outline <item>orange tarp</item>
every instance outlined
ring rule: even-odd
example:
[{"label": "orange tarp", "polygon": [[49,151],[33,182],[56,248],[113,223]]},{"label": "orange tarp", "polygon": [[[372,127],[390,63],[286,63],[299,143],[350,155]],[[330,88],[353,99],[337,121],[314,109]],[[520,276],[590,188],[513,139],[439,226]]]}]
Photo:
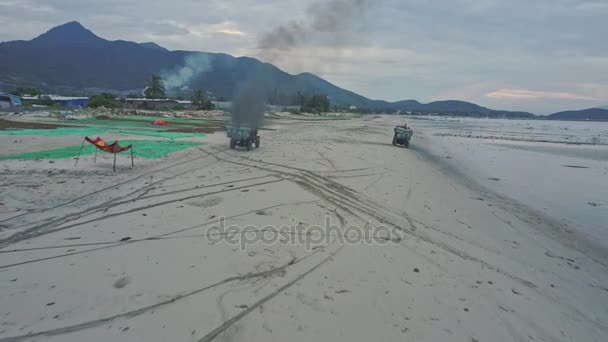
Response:
[{"label": "orange tarp", "polygon": [[131,149],[132,145],[128,145],[123,147],[119,146],[118,141],[113,142],[115,143],[109,144],[99,137],[98,137],[94,140],[91,139],[85,136],[85,140],[90,143],[94,145],[100,150],[107,153],[111,153],[114,154],[123,152],[128,150]]}]

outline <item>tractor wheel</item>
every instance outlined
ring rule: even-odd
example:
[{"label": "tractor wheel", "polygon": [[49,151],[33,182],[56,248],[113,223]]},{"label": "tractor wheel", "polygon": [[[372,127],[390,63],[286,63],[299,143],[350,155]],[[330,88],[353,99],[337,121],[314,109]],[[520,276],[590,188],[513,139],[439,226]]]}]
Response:
[{"label": "tractor wheel", "polygon": [[406,140],[404,144],[405,149],[406,148],[409,148],[409,140]]},{"label": "tractor wheel", "polygon": [[250,151],[252,146],[252,142],[251,140],[247,140],[246,145],[247,151]]},{"label": "tractor wheel", "polygon": [[256,137],[256,144],[255,142],[256,148],[258,148],[260,147],[260,137],[258,137],[260,136]]},{"label": "tractor wheel", "polygon": [[236,145],[236,139],[232,138],[230,141],[230,149],[234,149]]},{"label": "tractor wheel", "polygon": [[392,145],[395,146],[397,145],[397,142],[395,137],[392,142]]}]

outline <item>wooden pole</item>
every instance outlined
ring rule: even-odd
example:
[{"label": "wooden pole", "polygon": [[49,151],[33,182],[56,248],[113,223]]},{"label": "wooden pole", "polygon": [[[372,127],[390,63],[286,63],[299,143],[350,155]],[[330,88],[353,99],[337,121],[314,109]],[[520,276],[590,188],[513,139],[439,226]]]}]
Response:
[{"label": "wooden pole", "polygon": [[116,153],[114,153],[114,158],[113,167],[113,171],[116,172]]},{"label": "wooden pole", "polygon": [[132,167],[134,167],[134,150],[132,145],[131,149],[131,153]]},{"label": "wooden pole", "polygon": [[85,144],[86,139],[83,139],[83,141],[81,145],[81,147],[79,151],[78,155],[76,159],[75,166],[73,167],[76,167],[83,148],[84,146],[84,142]]},{"label": "wooden pole", "polygon": [[98,150],[99,149],[95,148],[94,163],[96,163],[96,159]]}]

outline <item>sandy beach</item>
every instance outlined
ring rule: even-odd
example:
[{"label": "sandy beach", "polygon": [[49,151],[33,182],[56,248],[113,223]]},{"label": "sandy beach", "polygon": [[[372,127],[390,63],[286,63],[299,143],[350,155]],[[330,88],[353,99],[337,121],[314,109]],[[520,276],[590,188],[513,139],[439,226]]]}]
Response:
[{"label": "sandy beach", "polygon": [[[0,160],[0,341],[513,341],[605,341],[608,334],[608,145],[608,124],[462,119],[408,119],[415,132],[409,149],[391,146],[392,129],[405,119],[389,115],[340,120],[300,120],[293,117],[267,120],[259,150],[230,150],[225,131],[181,140],[205,143],[152,161],[137,157],[133,169],[127,156],[120,156],[114,174],[110,156],[84,155],[75,169],[73,159],[41,160]],[[79,145],[83,137],[0,136],[4,154]],[[124,134],[115,139],[145,139]]]}]

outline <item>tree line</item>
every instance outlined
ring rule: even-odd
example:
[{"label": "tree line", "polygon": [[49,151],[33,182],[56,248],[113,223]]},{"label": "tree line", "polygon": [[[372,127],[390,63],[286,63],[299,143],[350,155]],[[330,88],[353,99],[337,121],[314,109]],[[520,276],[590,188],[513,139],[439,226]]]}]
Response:
[{"label": "tree line", "polygon": [[[297,107],[298,112],[321,113],[330,111],[331,102],[327,95],[322,94],[306,93],[299,92],[287,94],[276,89],[270,93],[267,101],[270,105],[275,105]],[[143,94],[146,99],[167,99],[167,92],[164,82],[159,75],[152,75],[145,83]],[[119,98],[115,95],[111,93],[100,93],[89,98],[88,107],[95,108],[103,107],[108,108],[120,108],[126,102],[124,98]],[[211,110],[216,108],[203,89],[196,89],[190,99],[192,102],[192,106],[200,110]],[[38,96],[38,100],[32,101],[35,104],[51,106],[55,103],[47,96],[40,96],[41,92],[34,88],[24,88],[16,88],[13,93],[20,96],[27,95]],[[135,94],[130,94],[125,98],[140,98]],[[184,98],[178,97],[178,101]]]},{"label": "tree line", "polygon": [[295,94],[289,94],[281,92],[275,89],[269,96],[268,103],[272,105],[287,106],[298,107],[300,112],[305,112],[318,113],[327,112],[330,110],[331,102],[327,95],[321,94],[309,94],[298,92]]}]

